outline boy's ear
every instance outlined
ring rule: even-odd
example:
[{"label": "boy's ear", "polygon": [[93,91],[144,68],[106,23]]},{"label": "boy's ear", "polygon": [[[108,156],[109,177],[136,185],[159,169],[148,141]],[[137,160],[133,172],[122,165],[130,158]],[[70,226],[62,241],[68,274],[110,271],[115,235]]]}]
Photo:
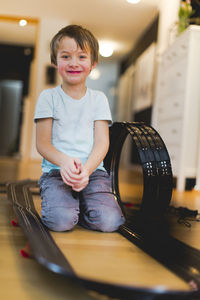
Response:
[{"label": "boy's ear", "polygon": [[52,67],[56,68],[57,70],[57,65],[53,63],[51,63]]},{"label": "boy's ear", "polygon": [[96,61],[91,67],[91,70],[89,71],[91,71],[96,67],[97,63]]}]

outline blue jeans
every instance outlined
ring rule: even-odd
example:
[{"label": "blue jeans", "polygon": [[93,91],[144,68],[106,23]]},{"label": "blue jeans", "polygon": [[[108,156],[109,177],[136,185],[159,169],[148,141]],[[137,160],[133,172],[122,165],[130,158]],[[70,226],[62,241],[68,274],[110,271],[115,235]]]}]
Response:
[{"label": "blue jeans", "polygon": [[65,184],[62,179],[59,170],[52,170],[48,173],[43,173],[39,181],[40,191],[42,202],[42,221],[50,230],[57,231],[62,231],[71,230],[79,221],[79,224],[88,229],[96,230],[106,232],[112,232],[118,229],[119,226],[125,222],[125,219],[119,206],[112,192],[110,176],[105,172],[101,170],[97,170],[90,176],[88,184],[85,189],[78,193],[73,191],[71,187]]}]

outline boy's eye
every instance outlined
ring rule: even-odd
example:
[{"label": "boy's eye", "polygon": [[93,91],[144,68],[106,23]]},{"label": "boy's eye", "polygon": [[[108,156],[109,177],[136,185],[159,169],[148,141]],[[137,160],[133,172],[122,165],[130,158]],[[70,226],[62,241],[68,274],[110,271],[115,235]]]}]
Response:
[{"label": "boy's eye", "polygon": [[64,55],[60,57],[66,59],[70,57],[68,55]]},{"label": "boy's eye", "polygon": [[87,58],[87,56],[85,55],[80,55],[81,60],[82,59]]}]

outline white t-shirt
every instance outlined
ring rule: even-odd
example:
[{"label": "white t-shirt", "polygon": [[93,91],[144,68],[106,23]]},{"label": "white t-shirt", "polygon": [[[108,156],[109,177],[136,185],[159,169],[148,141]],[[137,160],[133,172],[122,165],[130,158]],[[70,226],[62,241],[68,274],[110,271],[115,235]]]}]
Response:
[{"label": "white t-shirt", "polygon": [[[105,120],[112,121],[111,115],[107,98],[102,92],[87,88],[86,94],[79,100],[75,100],[66,94],[60,85],[55,88],[44,90],[40,95],[36,107],[34,119],[35,120],[42,118],[53,118],[52,131],[52,144],[55,148],[71,157],[78,157],[82,162],[83,165],[88,158],[93,146],[94,138],[94,121],[99,120]],[[42,160],[42,172],[48,172],[52,169],[59,169],[59,167],[51,163],[45,159]],[[103,169],[103,161],[98,167],[98,169]]]}]

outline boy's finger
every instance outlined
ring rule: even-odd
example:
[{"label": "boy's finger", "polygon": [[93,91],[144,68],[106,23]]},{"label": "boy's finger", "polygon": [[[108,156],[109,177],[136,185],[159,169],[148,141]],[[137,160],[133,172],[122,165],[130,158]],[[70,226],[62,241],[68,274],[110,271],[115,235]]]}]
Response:
[{"label": "boy's finger", "polygon": [[75,169],[76,174],[80,174],[80,169],[81,165],[80,165],[75,162],[74,163],[76,170]]},{"label": "boy's finger", "polygon": [[82,164],[81,160],[80,159],[75,157],[74,160],[75,163],[79,166],[83,165]]},{"label": "boy's finger", "polygon": [[64,183],[70,186],[71,186],[75,183],[73,183],[68,180],[63,176],[61,174],[62,179]]},{"label": "boy's finger", "polygon": [[87,186],[88,182],[82,182],[79,184],[74,184],[72,187],[73,190],[77,191],[77,192],[82,190]]},{"label": "boy's finger", "polygon": [[74,172],[70,169],[69,168],[68,174],[71,180],[80,180],[80,175]]},{"label": "boy's finger", "polygon": [[82,164],[81,160],[78,158],[74,158],[74,159],[77,164],[77,165],[81,166]]},{"label": "boy's finger", "polygon": [[79,192],[85,187],[82,187],[76,188],[72,187],[73,190],[77,192]]},{"label": "boy's finger", "polygon": [[70,174],[66,172],[62,172],[61,175],[63,179],[64,177],[64,180],[63,181],[68,184],[70,183],[70,185],[72,185],[79,182],[79,177],[75,178],[75,177],[72,172],[72,176],[70,176]]}]

